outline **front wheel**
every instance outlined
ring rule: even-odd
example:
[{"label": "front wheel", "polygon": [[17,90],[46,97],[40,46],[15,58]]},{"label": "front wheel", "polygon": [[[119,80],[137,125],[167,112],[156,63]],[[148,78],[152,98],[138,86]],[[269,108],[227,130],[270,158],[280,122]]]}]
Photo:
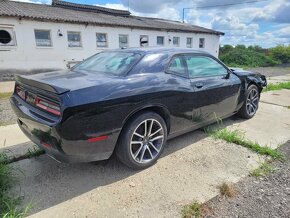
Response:
[{"label": "front wheel", "polygon": [[238,113],[239,116],[243,118],[249,119],[253,117],[256,113],[258,109],[259,104],[260,94],[257,86],[255,85],[250,85],[247,90],[246,95],[246,99],[245,97],[244,103],[242,107]]},{"label": "front wheel", "polygon": [[161,116],[153,112],[146,112],[136,116],[125,127],[122,131],[118,145],[116,149],[116,154],[119,160],[126,165],[131,168],[138,169],[143,169],[150,166],[154,164],[161,154],[167,139],[167,130],[165,122]]}]

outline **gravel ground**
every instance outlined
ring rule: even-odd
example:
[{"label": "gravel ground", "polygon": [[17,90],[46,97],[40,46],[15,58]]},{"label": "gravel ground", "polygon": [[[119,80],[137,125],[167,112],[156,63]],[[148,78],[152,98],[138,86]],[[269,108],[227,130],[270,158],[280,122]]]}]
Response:
[{"label": "gravel ground", "polygon": [[289,66],[287,67],[262,67],[249,69],[249,71],[258,72],[266,76],[267,77],[280,76],[288,74],[290,74],[290,68]]},{"label": "gravel ground", "polygon": [[0,100],[0,126],[2,125],[6,125],[15,124],[17,120],[17,119],[10,105],[9,99],[3,99],[5,100]]},{"label": "gravel ground", "polygon": [[290,142],[289,142],[280,148],[285,157],[285,162],[276,161],[271,164],[274,170],[268,176],[255,178],[256,177],[247,177],[236,185],[237,195],[232,198],[227,198],[220,196],[214,198],[205,204],[205,206],[207,213],[206,217],[210,218],[213,217],[255,217],[260,218],[271,217],[279,217],[283,218],[290,217]]}]

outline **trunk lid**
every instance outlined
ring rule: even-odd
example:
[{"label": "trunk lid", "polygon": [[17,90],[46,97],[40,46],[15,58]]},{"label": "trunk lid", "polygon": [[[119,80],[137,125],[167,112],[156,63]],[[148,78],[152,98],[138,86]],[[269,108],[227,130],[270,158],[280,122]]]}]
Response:
[{"label": "trunk lid", "polygon": [[102,74],[97,75],[92,73],[66,70],[61,71],[55,71],[51,72],[32,75],[26,76],[16,76],[16,81],[20,83],[26,84],[33,87],[60,95],[65,93],[71,91],[105,83],[109,76]]}]

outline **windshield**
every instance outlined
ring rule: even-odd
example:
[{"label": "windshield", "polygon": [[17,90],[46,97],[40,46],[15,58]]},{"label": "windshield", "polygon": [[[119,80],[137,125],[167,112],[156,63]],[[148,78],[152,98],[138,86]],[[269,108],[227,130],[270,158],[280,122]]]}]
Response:
[{"label": "windshield", "polygon": [[73,70],[77,70],[75,71],[81,70],[93,72],[97,72],[114,75],[121,75],[128,71],[141,57],[141,55],[136,53],[124,52],[101,52],[85,60],[79,64],[74,67]]}]

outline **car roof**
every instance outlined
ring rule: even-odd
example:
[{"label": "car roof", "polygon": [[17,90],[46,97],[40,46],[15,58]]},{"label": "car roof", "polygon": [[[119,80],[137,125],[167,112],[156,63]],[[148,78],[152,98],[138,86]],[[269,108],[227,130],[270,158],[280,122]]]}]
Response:
[{"label": "car roof", "polygon": [[138,47],[134,48],[126,48],[110,50],[106,50],[105,52],[107,51],[132,52],[136,52],[146,54],[162,54],[170,53],[171,55],[185,53],[203,54],[207,54],[210,55],[210,53],[204,51],[196,50],[188,48],[171,48],[153,47]]}]

